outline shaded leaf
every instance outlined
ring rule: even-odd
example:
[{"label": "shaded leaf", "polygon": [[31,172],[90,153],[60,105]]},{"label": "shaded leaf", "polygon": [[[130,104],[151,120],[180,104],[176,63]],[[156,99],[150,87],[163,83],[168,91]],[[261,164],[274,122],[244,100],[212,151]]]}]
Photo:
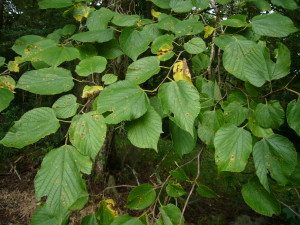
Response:
[{"label": "shaded leaf", "polygon": [[242,195],[244,200],[247,204],[249,206],[255,211],[260,214],[271,217],[274,214],[279,214],[281,210],[281,208],[279,203],[272,194],[268,193],[264,188],[256,179],[253,179],[243,186],[242,191]]},{"label": "shaded leaf", "polygon": [[290,127],[300,136],[300,104],[300,100],[296,101],[297,100],[292,100],[288,105],[286,113],[287,119],[287,121]]},{"label": "shaded leaf", "polygon": [[257,175],[262,185],[269,191],[269,188],[267,174],[270,173],[271,177],[276,180],[280,184],[285,186],[288,182],[288,178],[292,173],[297,163],[297,153],[292,143],[286,138],[282,136],[274,134],[258,142],[254,145],[253,154],[254,161]]},{"label": "shaded leaf", "polygon": [[129,193],[127,201],[127,208],[136,210],[140,210],[144,209],[148,207],[153,203],[154,203],[156,197],[156,193],[154,188],[152,185],[148,184],[143,184],[141,185],[136,187]]}]

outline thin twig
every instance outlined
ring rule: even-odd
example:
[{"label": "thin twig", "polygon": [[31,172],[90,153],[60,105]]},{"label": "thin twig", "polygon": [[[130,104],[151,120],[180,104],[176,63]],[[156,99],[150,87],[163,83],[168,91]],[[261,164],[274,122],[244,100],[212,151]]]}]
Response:
[{"label": "thin twig", "polygon": [[292,212],[300,219],[300,214],[298,213],[290,207],[290,206],[283,202],[279,200],[278,200],[280,203],[286,207]]},{"label": "thin twig", "polygon": [[191,188],[185,203],[182,211],[180,220],[179,224],[181,224],[183,220],[184,214],[190,199],[193,192],[197,183],[198,178],[199,180],[200,172],[200,157],[203,150],[203,148],[201,148],[201,149],[197,156],[197,173],[195,178],[193,182],[193,184]]}]

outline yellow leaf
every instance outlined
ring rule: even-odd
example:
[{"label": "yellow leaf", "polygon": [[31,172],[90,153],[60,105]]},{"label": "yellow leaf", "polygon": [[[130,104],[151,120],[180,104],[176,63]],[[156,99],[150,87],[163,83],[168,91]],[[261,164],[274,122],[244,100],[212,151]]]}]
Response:
[{"label": "yellow leaf", "polygon": [[83,90],[82,97],[83,98],[87,98],[93,96],[97,94],[102,90],[103,90],[103,87],[101,86],[85,86]]},{"label": "yellow leaf", "polygon": [[204,31],[205,33],[204,38],[207,38],[212,35],[215,30],[215,28],[210,26],[206,26],[204,27]]},{"label": "yellow leaf", "polygon": [[174,64],[173,69],[173,77],[175,81],[184,80],[191,82],[192,82],[191,77],[191,75],[187,64],[186,59],[182,59],[184,60],[179,60]]},{"label": "yellow leaf", "polygon": [[151,9],[151,14],[154,18],[158,18],[161,14],[161,13],[153,9]]}]

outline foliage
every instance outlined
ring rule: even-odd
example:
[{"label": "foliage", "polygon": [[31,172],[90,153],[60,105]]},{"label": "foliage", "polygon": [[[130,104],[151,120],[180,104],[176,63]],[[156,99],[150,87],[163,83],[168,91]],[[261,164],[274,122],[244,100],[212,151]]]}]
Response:
[{"label": "foliage", "polygon": [[[108,200],[101,202],[97,212],[83,219],[82,224],[131,224],[182,225],[185,220],[184,215],[192,193],[198,193],[201,197],[214,198],[218,195],[199,180],[203,148],[214,148],[214,158],[219,172],[226,171],[236,173],[242,173],[254,161],[253,178],[244,184],[241,193],[245,201],[254,211],[267,216],[280,213],[281,208],[275,192],[278,186],[293,186],[299,162],[296,150],[291,140],[279,133],[282,126],[288,126],[299,136],[299,109],[300,93],[290,87],[296,77],[290,69],[291,63],[290,49],[283,43],[285,38],[298,31],[291,19],[281,13],[282,9],[295,11],[299,6],[292,0],[284,4],[279,1],[246,1],[151,0],[152,18],[145,18],[140,15],[124,14],[104,7],[94,8],[89,0],[59,0],[51,1],[39,0],[40,9],[66,8],[65,14],[74,18],[75,22],[56,30],[47,36],[27,35],[19,38],[11,49],[19,56],[5,64],[5,59],[1,58],[1,67],[6,69],[0,76],[0,111],[10,106],[16,92],[25,91],[40,95],[54,95],[56,99],[52,107],[39,107],[28,111],[12,126],[0,142],[4,146],[18,148],[28,146],[55,132],[60,128],[65,131],[65,144],[50,151],[45,157],[35,179],[36,195],[41,204],[32,219],[31,225],[44,224],[65,225],[72,211],[82,209],[89,199],[84,176],[92,173],[92,167],[106,151],[105,145],[110,130],[125,129],[129,140],[135,147],[158,150],[157,145],[162,138],[171,137],[174,153],[179,159],[190,153],[196,153],[197,171],[195,177],[189,177],[179,164],[164,181],[151,184],[145,183],[133,188],[128,196],[127,209],[142,211],[141,217],[118,215],[113,209],[114,203]],[[289,104],[276,95],[280,92],[288,94]],[[171,199],[158,207],[164,194]],[[124,72],[114,69],[115,64],[125,66]],[[172,199],[185,199],[182,204],[174,205]],[[246,14],[246,10],[252,8],[254,3],[256,11]],[[185,183],[192,187],[187,191]],[[200,150],[194,147],[202,145]],[[237,12],[229,10],[233,7]],[[270,176],[275,182],[270,182]]]}]

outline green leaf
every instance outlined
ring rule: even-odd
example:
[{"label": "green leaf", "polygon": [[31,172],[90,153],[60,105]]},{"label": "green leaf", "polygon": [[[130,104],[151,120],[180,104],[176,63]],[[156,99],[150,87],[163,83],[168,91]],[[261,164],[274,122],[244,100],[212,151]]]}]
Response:
[{"label": "green leaf", "polygon": [[207,69],[209,65],[210,59],[208,58],[210,57],[205,54],[199,53],[201,54],[198,54],[194,56],[193,57],[191,61],[192,63],[192,69],[194,73],[201,73],[202,71]]},{"label": "green leaf", "polygon": [[276,180],[280,184],[285,186],[288,182],[288,177],[291,175],[295,168],[297,163],[297,153],[292,143],[286,138],[282,136],[274,134],[258,142],[254,145],[253,154],[254,161],[257,175],[262,185],[269,191],[268,179],[267,177],[268,171],[272,178]]},{"label": "green leaf", "polygon": [[140,16],[136,15],[131,15],[115,13],[113,18],[111,22],[116,25],[122,27],[128,27],[135,26],[140,18]]},{"label": "green leaf", "polygon": [[249,24],[246,21],[246,15],[236,15],[232,16],[225,20],[221,21],[221,23],[220,24],[224,26],[236,27],[237,28],[241,27],[245,27]]},{"label": "green leaf", "polygon": [[103,43],[99,45],[99,49],[101,49],[100,55],[106,58],[107,59],[115,59],[124,54],[119,44],[118,40],[114,39],[111,40],[111,41],[104,43]]},{"label": "green leaf", "polygon": [[271,7],[268,1],[264,0],[247,0],[247,1],[252,3],[258,8],[262,11],[270,11],[271,9]]},{"label": "green leaf", "polygon": [[291,173],[290,180],[289,178],[291,184],[297,187],[300,185],[300,156],[298,153],[298,159],[296,167],[292,174]]},{"label": "green leaf", "polygon": [[5,63],[5,58],[4,57],[0,57],[0,67],[2,67]]},{"label": "green leaf", "polygon": [[151,46],[151,51],[153,54],[157,54],[157,57],[162,61],[166,61],[173,57],[174,55],[173,48],[173,44],[172,44],[175,38],[175,36],[166,34],[167,35],[162,35],[156,38],[153,42]]},{"label": "green leaf", "polygon": [[46,0],[39,0],[38,4],[41,9],[58,8],[63,8],[71,6],[74,4],[73,1],[74,0],[50,0],[52,1]]},{"label": "green leaf", "polygon": [[169,182],[168,183],[166,187],[166,191],[168,196],[176,198],[180,197],[186,194],[186,192],[179,183]]},{"label": "green leaf", "polygon": [[32,93],[43,95],[53,95],[62,93],[68,91],[72,89],[74,85],[72,76],[70,71],[62,68],[57,68],[47,68],[36,70],[29,71],[23,74],[19,80],[17,84],[16,88],[22,89],[28,91]]},{"label": "green leaf", "polygon": [[237,126],[241,125],[248,117],[249,110],[241,105],[239,102],[232,102],[225,107],[224,108],[224,117],[226,122],[229,123],[233,124]]},{"label": "green leaf", "polygon": [[271,13],[273,14],[260,15],[253,17],[252,22],[252,27],[254,32],[260,35],[274,37],[285,37],[292,33],[293,33],[299,30],[294,26],[294,25],[291,19],[278,13]]},{"label": "green leaf", "polygon": [[118,213],[114,208],[116,205],[115,201],[112,199],[105,199],[100,202],[100,205],[97,211],[96,212],[96,216],[97,220],[101,222],[101,225],[111,225],[111,224],[118,214]]},{"label": "green leaf", "polygon": [[74,118],[71,124],[69,132],[70,141],[77,149],[81,154],[88,156],[94,160],[97,155],[101,149],[102,146],[105,140],[107,128],[102,115],[95,111],[92,111],[87,113],[80,115]]},{"label": "green leaf", "polygon": [[[92,164],[88,157],[81,155],[73,146],[65,145],[61,147],[50,151],[44,158],[40,169],[35,178],[35,190],[37,199],[40,200],[42,197],[47,196],[46,205],[54,212],[60,204],[67,209],[81,209],[88,200],[88,195],[84,181],[82,178],[81,172],[87,172],[82,170],[82,165],[83,165],[91,171],[92,167]],[[83,164],[79,164],[78,162],[83,163]]]},{"label": "green leaf", "polygon": [[136,61],[129,65],[127,71],[126,76],[126,80],[132,81],[132,83],[138,84],[142,84],[154,75],[160,72],[160,61],[156,58],[158,57],[151,56],[149,57],[142,58]]},{"label": "green leaf", "polygon": [[235,41],[229,43],[225,48],[223,59],[224,68],[230,73],[236,77],[244,81],[248,81],[255,86],[260,87],[265,83],[266,78],[265,78],[268,73],[268,69],[265,60],[263,52],[262,47],[254,42],[246,40],[240,40],[236,39]]},{"label": "green leaf", "polygon": [[46,48],[42,50],[35,54],[30,55],[26,57],[26,60],[31,61],[42,61],[49,65],[54,66],[58,66],[64,62],[69,61],[71,61],[77,58],[79,58],[80,53],[79,53],[78,49],[77,49],[73,47],[63,47],[53,46],[55,47]]},{"label": "green leaf", "polygon": [[102,83],[103,81],[105,85],[109,85],[116,82],[118,80],[118,76],[117,76],[113,74],[106,74],[104,75],[103,75],[101,79],[102,81]]},{"label": "green leaf", "polygon": [[114,33],[112,29],[103,29],[105,30],[100,30],[90,31],[78,33],[72,36],[71,39],[82,42],[96,42],[100,43],[107,42],[113,39],[114,37]]},{"label": "green leaf", "polygon": [[214,42],[217,46],[223,50],[225,50],[226,46],[233,42],[237,41],[238,40],[247,40],[244,36],[240,35],[231,35],[225,34],[227,35],[221,35],[217,36],[214,40]]},{"label": "green leaf", "polygon": [[174,148],[176,153],[180,156],[191,153],[194,149],[196,145],[196,138],[193,138],[193,136],[191,136],[191,134],[184,130],[183,130],[174,123],[171,120],[170,123],[171,133],[172,137],[173,147]]},{"label": "green leaf", "polygon": [[197,187],[196,191],[201,197],[210,198],[216,198],[217,196],[216,192],[213,191],[213,190],[206,186],[202,184],[201,184]]},{"label": "green leaf", "polygon": [[286,1],[278,0],[271,0],[272,4],[282,7],[286,9],[293,10],[298,9],[299,7],[295,1],[293,0],[284,0]]},{"label": "green leaf", "polygon": [[127,201],[127,208],[134,210],[141,210],[146,208],[150,206],[154,202],[156,198],[156,194],[155,190],[153,186],[149,184],[143,184],[137,187],[136,187],[129,193]]},{"label": "green leaf", "polygon": [[85,77],[90,75],[94,73],[101,73],[106,69],[107,61],[104,57],[100,56],[95,56],[85,59],[83,59],[76,67],[76,72],[79,76],[83,76]]},{"label": "green leaf", "polygon": [[200,33],[204,30],[204,26],[202,22],[200,21],[198,16],[193,16],[188,19],[180,21],[177,23],[176,24],[174,30],[177,37],[179,37],[189,35],[195,35]]},{"label": "green leaf", "polygon": [[247,131],[242,128],[237,127],[233,125],[229,125],[221,128],[217,131],[215,136],[214,143],[216,151],[215,152],[215,160],[219,170],[221,171],[240,172],[244,170],[247,163],[250,155],[252,151],[252,140],[251,133]]},{"label": "green leaf", "polygon": [[44,38],[40,36],[36,35],[25,35],[27,36],[23,36],[17,39],[12,47],[12,48],[17,54],[22,55],[25,53],[25,49],[30,45],[39,41],[44,40]]},{"label": "green leaf", "polygon": [[7,147],[22,148],[25,146],[32,144],[38,141],[46,136],[56,132],[60,126],[59,122],[56,117],[53,109],[45,107],[36,108],[25,113],[20,119],[21,120],[16,121],[12,128],[8,131],[4,138],[0,142],[0,143]]},{"label": "green leaf", "polygon": [[232,1],[230,0],[216,0],[216,2],[223,5],[228,3]]},{"label": "green leaf", "polygon": [[300,104],[300,100],[296,101],[297,100],[292,100],[288,105],[286,113],[287,119],[287,121],[290,127],[300,136]]},{"label": "green leaf", "polygon": [[14,94],[9,90],[4,88],[0,88],[0,112],[7,108],[9,106],[11,102],[14,98]]},{"label": "green leaf", "polygon": [[99,55],[98,54],[98,52],[95,46],[91,43],[83,43],[82,45],[78,46],[78,49],[80,53],[79,59],[81,60],[86,59],[91,57]]},{"label": "green leaf", "polygon": [[228,72],[232,74],[236,77],[244,81],[249,81],[253,86],[260,87],[267,81],[279,79],[285,76],[289,73],[290,61],[290,53],[288,49],[281,43],[276,51],[277,59],[276,64],[272,61],[264,43],[257,44],[256,42],[237,38],[234,40],[228,39],[230,43],[226,45],[223,57],[223,61],[224,67]]},{"label": "green leaf", "polygon": [[168,205],[160,207],[159,210],[161,214],[161,218],[163,222],[164,225],[183,225],[184,223],[184,219],[182,216],[182,214],[179,208],[172,204],[168,204]]},{"label": "green leaf", "polygon": [[148,111],[141,117],[136,120],[131,121],[127,123],[128,138],[132,144],[140,148],[151,148],[157,151],[157,146],[160,136],[162,132],[162,121],[160,115],[151,107],[149,107]]},{"label": "green leaf", "polygon": [[124,53],[128,56],[134,61],[138,58],[138,56],[147,50],[150,42],[148,37],[145,32],[135,30],[134,28],[125,28],[122,32],[120,36],[119,43],[120,41],[120,46]]},{"label": "green leaf", "polygon": [[171,171],[170,170],[170,175],[178,181],[180,182],[189,181],[189,178],[185,172],[183,168],[179,167],[175,169]]},{"label": "green leaf", "polygon": [[210,0],[192,0],[193,6],[200,10],[202,10],[207,9],[210,5]]},{"label": "green leaf", "polygon": [[170,9],[170,0],[150,0],[151,2],[160,8],[165,9]]},{"label": "green leaf", "polygon": [[192,38],[191,40],[184,44],[184,48],[188,53],[193,54],[197,54],[201,53],[206,50],[206,45],[205,43],[201,38],[197,37],[196,38]]},{"label": "green leaf", "polygon": [[255,211],[260,214],[271,217],[274,214],[280,214],[281,208],[279,203],[272,194],[268,193],[260,183],[255,179],[253,179],[243,186],[242,191],[242,195],[244,200],[247,204],[249,206]]},{"label": "green leaf", "polygon": [[47,205],[42,205],[44,206],[38,206],[33,215],[31,219],[31,221],[29,225],[67,225],[68,221],[69,213],[67,210],[62,207],[57,207],[59,208],[55,211],[51,210]]},{"label": "green leaf", "polygon": [[119,81],[105,88],[100,94],[97,101],[97,109],[100,113],[104,113],[109,112],[110,114],[106,116],[105,121],[110,124],[117,124],[123,121],[128,121],[140,118],[142,116],[146,113],[149,106],[149,101],[147,96],[141,88],[135,84],[129,81]]},{"label": "green leaf", "polygon": [[280,127],[284,122],[284,110],[277,99],[264,104],[261,103],[256,106],[254,113],[255,119],[258,124],[259,125],[265,128],[271,128],[275,129]]},{"label": "green leaf", "polygon": [[223,114],[221,110],[215,110],[213,111],[206,111],[203,113],[201,121],[199,125],[198,126],[198,135],[202,142],[203,141],[206,145],[210,146],[212,145],[214,140],[215,134],[220,127],[225,123]]},{"label": "green leaf", "polygon": [[269,129],[263,128],[257,124],[257,122],[253,116],[252,114],[248,119],[247,127],[249,128],[253,135],[255,135],[257,137],[265,138],[273,134],[274,134],[272,129],[268,128]]},{"label": "green leaf", "polygon": [[124,215],[122,215],[116,218],[111,224],[112,225],[145,225],[137,218],[132,217],[126,214]]},{"label": "green leaf", "polygon": [[103,30],[107,29],[108,25],[108,24],[113,17],[114,16],[114,12],[107,8],[103,7],[99,8],[101,9],[95,11],[91,13],[87,19],[86,23],[87,27],[90,31]]},{"label": "green leaf", "polygon": [[170,119],[178,126],[189,133],[194,137],[194,122],[200,111],[200,99],[199,94],[195,87],[190,83],[186,81],[181,81],[175,82],[171,82],[165,83],[160,87],[159,92],[159,97],[163,106],[164,110],[173,114],[173,116],[170,115]]},{"label": "green leaf", "polygon": [[56,116],[56,117],[64,119],[69,118],[75,115],[79,106],[77,102],[76,103],[77,99],[73,94],[69,94],[61,97],[53,104],[52,108],[54,109]]},{"label": "green leaf", "polygon": [[171,32],[175,33],[175,26],[181,21],[175,17],[174,17],[170,15],[163,14],[163,16],[159,17],[159,23],[158,21],[157,25],[160,29],[168,31],[173,31]]},{"label": "green leaf", "polygon": [[172,10],[173,11],[177,13],[183,13],[191,11],[193,7],[192,1],[190,0],[170,0],[170,4],[169,4]]},{"label": "green leaf", "polygon": [[95,214],[90,214],[92,215],[85,216],[82,220],[80,224],[81,225],[99,225],[97,220]]},{"label": "green leaf", "polygon": [[267,78],[268,81],[275,80],[279,79],[284,77],[290,73],[291,57],[290,51],[289,50],[284,44],[280,43],[277,49],[275,49],[276,64],[270,58],[269,52],[267,52],[267,56],[265,56],[266,60],[268,64],[268,68],[269,74]]}]

